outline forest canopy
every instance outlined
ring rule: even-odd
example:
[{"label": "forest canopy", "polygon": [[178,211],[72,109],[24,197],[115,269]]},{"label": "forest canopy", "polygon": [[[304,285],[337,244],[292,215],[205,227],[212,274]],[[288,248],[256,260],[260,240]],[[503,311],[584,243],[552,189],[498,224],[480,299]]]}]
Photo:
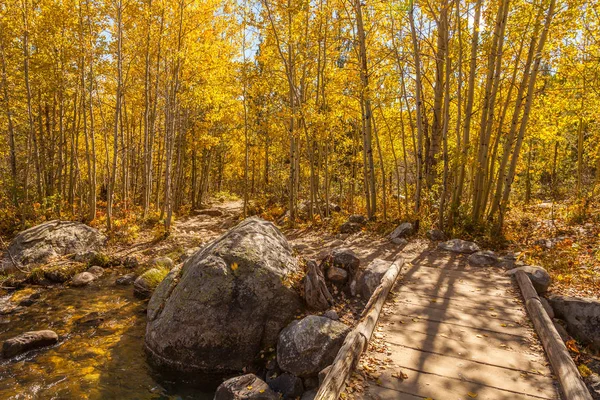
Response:
[{"label": "forest canopy", "polygon": [[261,204],[287,211],[288,221],[325,219],[334,203],[351,212],[363,212],[372,219],[402,218],[441,228],[486,227],[498,233],[512,204],[570,198],[584,205],[598,195],[600,184],[600,128],[597,117],[600,101],[600,7],[597,1],[569,0],[366,1],[354,0],[4,0],[0,8],[0,230],[7,234],[45,218],[74,218],[113,229],[123,225],[131,212],[142,218],[159,218],[168,233],[174,216],[198,207],[210,196],[236,195],[244,198],[246,215]]}]

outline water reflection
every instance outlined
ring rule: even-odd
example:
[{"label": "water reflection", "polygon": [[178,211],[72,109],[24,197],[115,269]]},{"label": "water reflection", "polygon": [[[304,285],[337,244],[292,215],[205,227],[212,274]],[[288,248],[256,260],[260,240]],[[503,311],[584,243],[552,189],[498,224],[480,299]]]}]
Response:
[{"label": "water reflection", "polygon": [[0,360],[0,399],[192,399],[208,400],[214,396],[210,391],[196,389],[189,385],[164,383],[155,377],[146,362],[143,347],[143,337],[145,329],[145,304],[134,298],[131,286],[117,286],[113,284],[117,274],[107,274],[87,288],[68,288],[62,287],[27,289],[15,293],[8,302],[8,296],[0,297],[0,310],[9,310],[36,292],[41,294],[29,307],[18,307],[9,314],[0,315],[0,342],[29,330],[51,329],[58,333],[61,341],[56,346],[32,352],[12,360]]}]

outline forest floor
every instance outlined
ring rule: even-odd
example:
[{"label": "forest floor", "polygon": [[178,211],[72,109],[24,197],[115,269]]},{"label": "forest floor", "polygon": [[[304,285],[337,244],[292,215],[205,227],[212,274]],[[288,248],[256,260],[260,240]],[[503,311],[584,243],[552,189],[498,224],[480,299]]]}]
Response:
[{"label": "forest floor", "polygon": [[600,204],[591,204],[583,214],[579,204],[544,202],[519,208],[510,214],[505,231],[508,247],[521,260],[530,265],[539,265],[547,269],[553,279],[550,291],[557,294],[596,298],[600,298]]}]

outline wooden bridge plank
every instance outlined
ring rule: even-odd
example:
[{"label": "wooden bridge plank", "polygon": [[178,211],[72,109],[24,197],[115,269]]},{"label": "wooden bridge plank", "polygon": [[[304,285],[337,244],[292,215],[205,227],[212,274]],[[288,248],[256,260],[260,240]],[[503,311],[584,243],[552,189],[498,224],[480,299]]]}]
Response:
[{"label": "wooden bridge plank", "polygon": [[532,352],[526,353],[521,351],[517,352],[508,350],[501,347],[490,346],[486,338],[479,338],[475,337],[473,341],[463,341],[450,337],[436,335],[434,336],[404,329],[389,332],[394,337],[387,340],[391,345],[400,345],[417,350],[421,350],[426,349],[432,353],[441,354],[472,361],[479,362],[529,373],[551,375],[545,363],[545,359],[537,353]]},{"label": "wooden bridge plank", "polygon": [[549,397],[542,395],[531,395],[490,387],[480,382],[473,382],[424,373],[419,374],[413,371],[407,371],[408,378],[402,381],[388,373],[382,374],[377,384],[372,384],[366,389],[365,394],[356,397],[362,399],[384,400],[393,399],[403,399],[412,400],[417,397],[422,400],[428,398],[436,400],[535,400],[543,399],[550,400],[558,398],[556,392]]},{"label": "wooden bridge plank", "polygon": [[417,350],[389,343],[392,353],[390,357],[395,365],[397,365],[409,375],[420,372],[476,383],[484,386],[551,399],[555,393],[552,378],[534,374],[530,374],[520,371],[481,363],[454,357]]}]

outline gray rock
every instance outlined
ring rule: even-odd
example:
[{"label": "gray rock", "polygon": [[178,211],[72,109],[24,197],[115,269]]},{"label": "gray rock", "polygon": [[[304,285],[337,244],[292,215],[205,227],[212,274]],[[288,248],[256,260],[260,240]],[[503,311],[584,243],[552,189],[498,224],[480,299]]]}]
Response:
[{"label": "gray rock", "polygon": [[171,258],[165,256],[163,257],[157,257],[150,260],[149,264],[148,264],[150,268],[164,268],[169,269],[169,270],[173,268],[175,264]]},{"label": "gray rock", "polygon": [[279,331],[302,310],[302,299],[289,282],[300,271],[286,239],[273,224],[256,217],[250,217],[205,247],[179,267],[174,268],[156,289],[148,305],[148,319],[145,338],[145,343],[150,362],[157,367],[180,373],[208,373],[222,376],[240,371],[252,364],[257,354],[264,348],[275,346]]},{"label": "gray rock", "polygon": [[327,265],[339,268],[346,270],[351,278],[353,278],[359,268],[360,264],[360,260],[356,254],[351,249],[343,248],[333,249],[330,256],[325,259]]},{"label": "gray rock", "polygon": [[272,390],[281,394],[283,399],[295,399],[301,396],[304,391],[304,387],[302,379],[298,377],[288,373],[284,373],[272,378],[267,380],[268,385]]},{"label": "gray rock", "polygon": [[11,259],[22,265],[33,264],[43,264],[55,257],[88,252],[99,250],[105,243],[106,237],[97,230],[84,224],[76,222],[53,220],[28,229],[18,234],[9,245],[7,253],[0,264],[0,271],[16,271]]},{"label": "gray rock", "polygon": [[354,291],[354,294],[360,294],[365,299],[369,299],[381,281],[381,279],[389,269],[391,262],[380,259],[374,259],[366,268],[366,269],[358,274]]},{"label": "gray rock", "polygon": [[301,398],[301,400],[314,400],[316,396],[318,390],[316,389],[311,389],[303,394]]},{"label": "gray rock", "polygon": [[133,284],[136,278],[136,275],[132,273],[130,274],[126,274],[116,279],[115,283],[118,285],[128,285]]},{"label": "gray rock", "polygon": [[600,350],[600,301],[588,298],[581,298],[565,296],[550,296],[548,300],[554,311],[556,316],[566,321],[567,326],[567,330],[572,336],[585,343],[590,345],[593,349]]},{"label": "gray rock", "polygon": [[551,278],[547,271],[543,268],[538,266],[521,266],[508,271],[507,274],[514,275],[517,271],[522,270],[527,274],[530,279],[533,286],[538,294],[542,294],[546,292],[548,288],[551,283]]},{"label": "gray rock", "polygon": [[97,278],[102,276],[104,272],[104,270],[102,267],[98,266],[93,266],[91,267],[86,271],[92,274]]},{"label": "gray rock", "polygon": [[408,244],[408,240],[404,238],[400,238],[399,237],[391,239],[391,242],[396,245],[402,246],[406,246],[404,245]]},{"label": "gray rock", "polygon": [[348,278],[348,272],[344,269],[333,266],[331,266],[327,271],[327,278],[331,281],[337,283],[341,283],[345,282]]},{"label": "gray rock", "polygon": [[470,265],[480,267],[496,266],[499,262],[499,259],[495,252],[488,250],[483,250],[472,254],[468,257],[468,261]]},{"label": "gray rock", "polygon": [[412,224],[408,222],[404,222],[397,227],[395,229],[389,236],[390,239],[401,238],[408,236],[410,236],[413,232],[413,226]]},{"label": "gray rock", "polygon": [[344,324],[321,316],[310,315],[298,321],[294,321],[283,330],[279,337],[277,348],[277,360],[280,368],[297,376],[301,377],[316,376],[320,370],[331,364],[342,345],[346,335],[350,328]]},{"label": "gray rock", "polygon": [[232,378],[222,383],[217,389],[213,400],[275,400],[280,399],[278,395],[270,389],[268,385],[254,374],[248,374]]},{"label": "gray rock", "polygon": [[35,349],[52,345],[58,342],[58,336],[54,331],[48,330],[42,330],[40,331],[35,331],[27,332],[7,340],[3,343],[2,354],[4,358],[10,358],[28,351]]},{"label": "gray rock", "polygon": [[331,310],[327,310],[323,315],[325,317],[335,321],[339,320],[339,317],[336,311],[332,309]]},{"label": "gray rock", "polygon": [[448,251],[459,253],[469,254],[474,253],[480,250],[479,246],[472,242],[466,241],[459,239],[452,239],[445,242],[439,243],[438,248]]},{"label": "gray rock", "polygon": [[344,222],[340,227],[340,233],[345,234],[350,234],[355,233],[361,231],[362,227],[362,224],[351,222]]},{"label": "gray rock", "polygon": [[304,287],[305,299],[309,308],[316,310],[326,310],[333,302],[333,298],[328,289],[326,284],[321,266],[316,264],[312,259],[307,262],[307,274],[304,279]]},{"label": "gray rock", "polygon": [[319,382],[318,377],[308,377],[303,379],[303,381],[304,389],[308,391],[315,389],[319,387]]},{"label": "gray rock", "polygon": [[97,279],[97,276],[89,272],[82,272],[72,277],[71,281],[71,285],[78,287],[87,285]]},{"label": "gray rock", "polygon": [[362,215],[350,215],[348,219],[348,222],[352,223],[356,223],[362,225],[366,224],[368,220],[367,217],[366,217]]},{"label": "gray rock", "polygon": [[167,270],[163,268],[151,268],[136,278],[134,282],[133,289],[134,294],[137,298],[144,299],[151,297],[151,296],[158,285],[160,284],[167,274]]},{"label": "gray rock", "polygon": [[428,231],[426,235],[430,240],[435,241],[445,241],[447,238],[444,232],[438,229],[432,229]]}]

